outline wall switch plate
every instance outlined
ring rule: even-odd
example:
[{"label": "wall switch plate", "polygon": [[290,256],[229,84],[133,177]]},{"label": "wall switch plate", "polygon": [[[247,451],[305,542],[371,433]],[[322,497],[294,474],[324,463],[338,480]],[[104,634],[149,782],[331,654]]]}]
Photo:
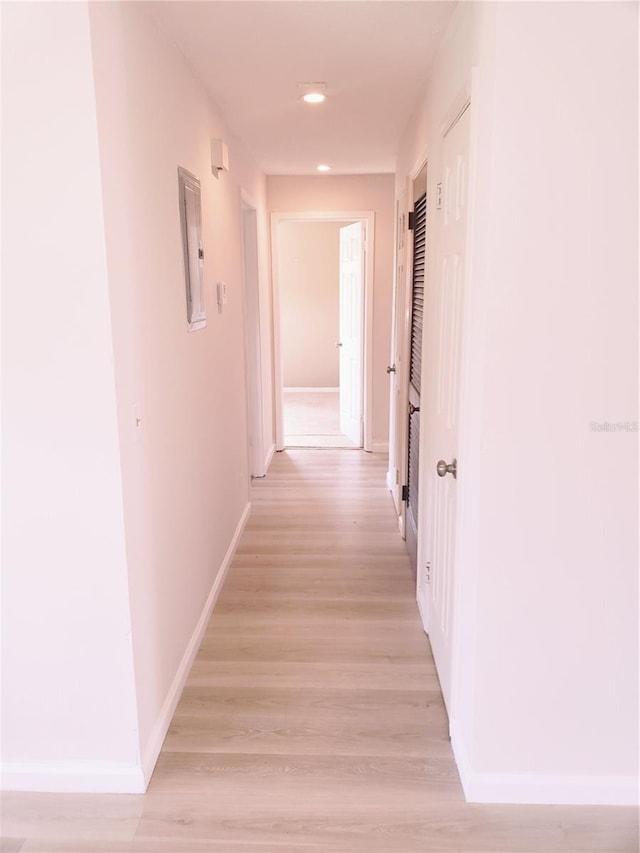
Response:
[{"label": "wall switch plate", "polygon": [[222,282],[218,282],[216,286],[217,292],[217,304],[220,306],[227,304],[227,296],[226,283]]}]

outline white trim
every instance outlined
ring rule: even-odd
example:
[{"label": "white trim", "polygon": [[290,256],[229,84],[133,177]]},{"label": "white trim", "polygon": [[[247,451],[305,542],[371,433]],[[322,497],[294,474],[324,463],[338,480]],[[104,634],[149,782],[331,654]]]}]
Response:
[{"label": "white trim", "polygon": [[[389,444],[387,440],[382,442],[372,442],[371,447],[371,452],[376,453],[389,453]],[[387,472],[387,478],[389,473]]]},{"label": "white trim", "polygon": [[499,773],[479,773],[472,770],[465,743],[452,722],[451,731],[452,746],[466,801],[472,803],[578,805],[605,805],[636,806],[639,802],[637,777],[631,776],[570,776],[528,773],[517,774]]},{"label": "white trim", "polygon": [[458,94],[451,104],[441,123],[440,128],[442,139],[448,134],[458,121],[469,106],[471,102],[472,88],[471,76],[465,86]]},{"label": "white trim", "polygon": [[280,338],[280,300],[278,278],[278,254],[277,227],[281,222],[292,221],[318,221],[349,222],[360,221],[364,223],[365,237],[364,246],[365,256],[364,307],[364,339],[362,343],[363,366],[363,421],[364,427],[363,450],[372,451],[373,357],[373,310],[375,231],[375,211],[274,212],[270,216],[271,240],[273,343],[274,397],[274,409],[276,429],[276,450],[284,450],[283,405],[283,380]]},{"label": "white trim", "polygon": [[0,769],[2,781],[1,790],[8,791],[55,793],[142,794],[147,789],[141,765],[121,762],[71,760],[54,762],[11,762],[3,763]]},{"label": "white trim", "polygon": [[373,211],[363,220],[365,235],[365,269],[364,294],[364,339],[362,344],[363,352],[363,363],[362,367],[364,380],[363,385],[364,393],[362,414],[364,427],[363,449],[367,451],[373,448],[372,422],[373,414],[373,318],[374,284],[375,228],[375,215]]},{"label": "white trim", "polygon": [[339,392],[339,387],[283,387],[283,392],[296,393],[335,393]]},{"label": "white trim", "polygon": [[409,201],[413,210],[413,203],[414,205],[413,192],[413,185],[420,173],[428,164],[428,148],[425,148],[416,160],[410,174]]},{"label": "white trim", "polygon": [[245,388],[247,423],[247,456],[250,476],[262,477],[266,474],[263,467],[264,455],[264,421],[262,347],[262,327],[260,297],[260,273],[258,220],[257,207],[249,194],[241,186],[240,191],[240,212],[242,256],[243,329],[244,333],[245,367]]},{"label": "white trim", "polygon": [[[392,300],[390,365],[396,369],[389,376],[389,477],[392,484],[391,490],[397,515],[402,516],[405,505],[401,498],[401,485],[404,481],[402,450],[403,445],[402,432],[397,430],[398,420],[406,421],[406,405],[403,401],[402,387],[405,379],[405,363],[406,291],[407,285],[406,272],[410,232],[408,228],[407,189],[408,179],[404,179],[404,188],[395,196],[394,265]],[[401,296],[404,302],[400,306]],[[404,405],[404,413],[400,412]]]},{"label": "white trim", "polygon": [[424,632],[428,635],[428,620],[429,608],[428,601],[425,601],[421,592],[421,587],[417,588],[416,600]]},{"label": "white trim", "polygon": [[[396,512],[400,511],[400,491],[396,482],[395,471],[397,467],[396,452],[396,416],[398,360],[396,356],[397,350],[397,324],[398,272],[401,257],[400,246],[401,238],[406,244],[406,228],[401,231],[400,224],[401,218],[404,219],[404,208],[401,215],[401,200],[394,196],[394,265],[392,285],[391,318],[391,336],[388,371],[389,373],[389,426],[388,430],[389,440],[388,468],[386,478],[387,486],[392,495]],[[391,368],[394,372],[389,372]]]},{"label": "white trim", "polygon": [[274,219],[275,214],[272,213],[270,223],[271,268],[272,326],[273,368],[273,398],[276,453],[284,449],[283,387],[284,387],[280,339],[280,315],[279,260],[277,227],[279,220]]},{"label": "white trim", "polygon": [[275,442],[273,443],[268,450],[267,455],[265,461],[265,473],[267,473],[276,450]]},{"label": "white trim", "polygon": [[252,195],[241,185],[240,190],[241,202],[245,204],[249,208],[257,211],[258,205],[256,201]]},{"label": "white trim", "polygon": [[145,790],[149,782],[189,672],[201,643],[212,611],[225,579],[233,557],[251,510],[251,503],[248,502],[242,514],[221,565],[214,580],[205,604],[164,702],[143,752],[142,769],[144,774]]},{"label": "white trim", "polygon": [[409,213],[414,210],[413,191],[413,177],[405,180],[404,209],[407,221],[404,251],[404,303],[398,320],[400,340],[398,348],[399,359],[396,363],[397,370],[396,375],[399,391],[397,403],[400,408],[401,417],[400,434],[395,436],[397,463],[400,493],[398,497],[399,513],[399,526],[403,540],[406,541],[407,519],[407,503],[401,497],[402,487],[408,483],[408,413],[410,358],[411,312],[412,294],[413,262],[413,232],[409,230],[408,223]]}]

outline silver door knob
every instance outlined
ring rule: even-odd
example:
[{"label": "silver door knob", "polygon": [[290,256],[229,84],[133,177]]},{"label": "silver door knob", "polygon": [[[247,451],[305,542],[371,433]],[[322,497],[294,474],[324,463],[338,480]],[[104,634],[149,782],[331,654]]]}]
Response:
[{"label": "silver door knob", "polygon": [[420,407],[416,407],[411,403],[409,403],[408,410],[410,416],[414,414],[415,413],[420,411]]},{"label": "silver door knob", "polygon": [[336,342],[335,345],[336,348],[338,348],[342,347],[342,343],[340,342]]},{"label": "silver door knob", "polygon": [[453,475],[454,479],[458,478],[457,477],[457,459],[454,458],[452,463],[448,464],[443,460],[439,460],[436,467],[437,473],[439,477],[445,477],[449,473]]},{"label": "silver door knob", "polygon": [[396,372],[396,368],[395,364],[391,366],[388,366],[386,369],[387,374],[395,373]]}]

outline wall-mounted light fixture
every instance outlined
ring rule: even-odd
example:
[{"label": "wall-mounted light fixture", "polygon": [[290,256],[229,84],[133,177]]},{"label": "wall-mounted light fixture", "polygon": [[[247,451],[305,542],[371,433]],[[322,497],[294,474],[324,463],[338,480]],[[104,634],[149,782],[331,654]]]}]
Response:
[{"label": "wall-mounted light fixture", "polygon": [[229,161],[228,146],[224,143],[222,139],[211,139],[211,170],[214,177],[218,178],[219,173],[223,171],[229,172]]}]

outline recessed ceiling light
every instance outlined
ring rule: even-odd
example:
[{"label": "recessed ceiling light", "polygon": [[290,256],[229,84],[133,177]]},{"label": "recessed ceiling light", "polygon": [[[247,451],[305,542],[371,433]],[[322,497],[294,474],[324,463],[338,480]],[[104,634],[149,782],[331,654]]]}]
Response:
[{"label": "recessed ceiling light", "polygon": [[327,82],[300,82],[297,84],[303,100],[307,103],[314,104],[322,103],[326,98]]},{"label": "recessed ceiling light", "polygon": [[303,100],[307,103],[312,104],[316,104],[321,103],[326,99],[326,95],[320,92],[309,92],[303,96]]},{"label": "recessed ceiling light", "polygon": [[317,167],[317,171],[322,172],[327,172],[331,170],[331,166],[326,164],[319,164]]}]

